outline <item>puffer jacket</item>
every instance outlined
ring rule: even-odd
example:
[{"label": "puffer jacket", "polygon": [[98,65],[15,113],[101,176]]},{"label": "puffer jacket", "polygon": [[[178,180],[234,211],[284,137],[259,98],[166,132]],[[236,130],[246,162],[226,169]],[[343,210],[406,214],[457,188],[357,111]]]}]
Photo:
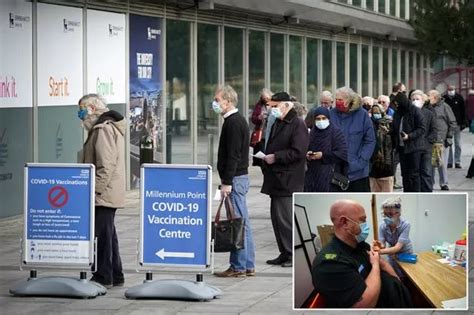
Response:
[{"label": "puffer jacket", "polygon": [[95,165],[95,205],[113,208],[123,208],[125,204],[125,144],[124,137],[127,124],[123,116],[116,112],[111,110],[106,112],[100,116],[95,124],[89,132],[88,137],[83,147],[82,163],[91,163]]}]

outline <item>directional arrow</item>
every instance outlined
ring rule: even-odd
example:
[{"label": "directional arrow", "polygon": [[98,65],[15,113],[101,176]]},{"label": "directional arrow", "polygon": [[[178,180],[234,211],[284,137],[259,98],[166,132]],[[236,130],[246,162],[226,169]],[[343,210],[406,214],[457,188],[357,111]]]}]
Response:
[{"label": "directional arrow", "polygon": [[163,260],[167,257],[188,258],[194,258],[195,256],[194,252],[165,252],[164,248],[162,248],[162,249],[155,253],[155,254]]}]

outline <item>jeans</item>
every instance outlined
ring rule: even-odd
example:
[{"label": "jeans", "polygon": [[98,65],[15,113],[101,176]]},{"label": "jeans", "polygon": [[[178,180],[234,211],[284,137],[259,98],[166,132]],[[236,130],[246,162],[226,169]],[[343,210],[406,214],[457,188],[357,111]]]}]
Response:
[{"label": "jeans", "polygon": [[439,175],[439,184],[441,188],[443,186],[448,184],[447,164],[449,151],[446,147],[443,151],[442,155],[443,165],[439,167],[433,167],[432,170],[432,177],[433,185],[434,187],[435,179],[435,173],[436,169],[438,169]]},{"label": "jeans", "polygon": [[100,206],[96,206],[95,211],[95,235],[98,239],[97,258],[97,271],[93,275],[96,281],[102,284],[124,283],[124,276],[122,272],[122,265],[119,250],[118,240],[114,223],[114,220],[116,209]]},{"label": "jeans", "polygon": [[432,192],[433,188],[432,159],[432,154],[431,150],[427,151],[422,152],[420,159],[420,191],[423,192]]},{"label": "jeans", "polygon": [[[446,149],[450,152],[449,153],[448,164],[461,164],[461,155],[462,151],[461,146],[461,131],[459,126],[454,127],[454,144],[450,147]],[[453,146],[454,148],[454,163],[453,162]]]},{"label": "jeans", "polygon": [[243,217],[244,223],[244,248],[239,250],[231,251],[230,257],[229,261],[232,269],[236,271],[244,271],[248,269],[255,269],[255,248],[252,231],[249,219],[249,215],[247,206],[246,195],[249,189],[249,180],[248,175],[242,175],[233,178],[232,187],[232,191],[230,195],[231,201],[237,216]]}]

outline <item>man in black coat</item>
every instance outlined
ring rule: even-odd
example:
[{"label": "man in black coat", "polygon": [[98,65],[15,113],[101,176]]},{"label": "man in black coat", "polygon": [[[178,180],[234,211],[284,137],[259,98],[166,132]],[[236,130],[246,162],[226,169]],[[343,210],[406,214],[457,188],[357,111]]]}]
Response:
[{"label": "man in black coat", "polygon": [[455,86],[453,85],[448,85],[447,91],[443,96],[444,100],[451,108],[454,114],[458,126],[454,128],[454,164],[453,162],[453,151],[452,146],[446,149],[449,149],[448,166],[446,167],[451,168],[455,164],[455,168],[461,168],[461,155],[462,151],[461,146],[461,131],[466,128],[468,124],[466,115],[464,98],[460,94],[456,93]]},{"label": "man in black coat", "polygon": [[294,108],[289,95],[285,92],[281,92],[274,94],[268,105],[272,106],[271,113],[276,119],[267,142],[263,166],[264,180],[261,192],[270,195],[271,201],[271,219],[280,254],[276,259],[267,260],[267,263],[284,267],[292,267],[292,192],[302,192],[304,187],[305,165],[305,157],[308,146],[309,138],[307,129],[303,119],[299,118]]},{"label": "man in black coat", "polygon": [[404,192],[420,192],[420,162],[423,145],[423,139],[426,129],[423,115],[420,109],[410,103],[407,97],[404,93],[398,93],[393,100],[394,105],[398,107],[394,117],[393,125],[392,142],[395,148],[399,152],[403,184],[403,188]]}]

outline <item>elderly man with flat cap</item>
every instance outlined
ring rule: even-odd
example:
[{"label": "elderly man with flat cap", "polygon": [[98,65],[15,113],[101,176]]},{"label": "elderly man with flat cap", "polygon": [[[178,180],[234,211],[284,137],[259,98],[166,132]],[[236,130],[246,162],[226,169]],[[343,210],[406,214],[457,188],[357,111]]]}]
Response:
[{"label": "elderly man with flat cap", "polygon": [[357,202],[350,200],[338,200],[330,207],[330,218],[334,225],[335,236],[322,250],[315,258],[312,269],[312,279],[315,290],[320,294],[326,306],[330,308],[408,308],[412,306],[411,299],[409,292],[399,279],[396,273],[389,263],[379,257],[379,253],[371,249],[369,244],[365,242],[370,230],[364,208]]}]

